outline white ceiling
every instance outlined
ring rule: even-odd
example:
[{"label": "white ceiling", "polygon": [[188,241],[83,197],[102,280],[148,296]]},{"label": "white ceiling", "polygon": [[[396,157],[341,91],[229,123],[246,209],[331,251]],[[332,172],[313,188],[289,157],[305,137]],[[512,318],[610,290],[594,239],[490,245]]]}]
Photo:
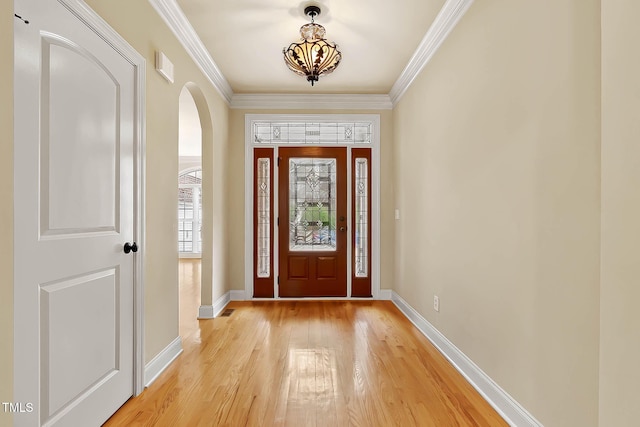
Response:
[{"label": "white ceiling", "polygon": [[[409,62],[444,3],[444,0],[326,0],[318,1],[272,0],[176,0],[235,94],[252,93],[307,94],[314,93],[337,94],[388,94]],[[309,22],[302,9],[309,4],[319,4],[323,13],[315,21],[325,27],[328,39],[338,44],[343,56],[342,62],[332,75],[323,75],[313,88],[305,79],[288,70],[283,60],[282,49],[300,38],[299,27]]]}]

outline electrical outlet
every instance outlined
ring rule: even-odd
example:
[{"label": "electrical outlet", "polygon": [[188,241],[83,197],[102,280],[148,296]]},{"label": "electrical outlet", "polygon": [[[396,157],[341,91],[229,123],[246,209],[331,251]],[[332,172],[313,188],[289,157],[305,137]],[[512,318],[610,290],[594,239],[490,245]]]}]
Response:
[{"label": "electrical outlet", "polygon": [[400,218],[400,211],[399,209],[395,209],[395,220],[399,220]]},{"label": "electrical outlet", "polygon": [[434,295],[433,302],[433,307],[436,312],[439,312],[439,297],[436,295]]}]

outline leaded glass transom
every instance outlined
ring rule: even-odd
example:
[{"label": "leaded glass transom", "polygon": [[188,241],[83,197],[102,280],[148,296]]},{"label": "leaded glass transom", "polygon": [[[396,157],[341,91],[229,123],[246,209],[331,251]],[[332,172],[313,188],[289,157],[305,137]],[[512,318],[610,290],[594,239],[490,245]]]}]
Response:
[{"label": "leaded glass transom", "polygon": [[355,277],[367,277],[368,275],[368,213],[368,186],[368,158],[355,158],[355,222]]},{"label": "leaded glass transom", "polygon": [[289,210],[290,232],[290,251],[336,251],[336,210],[337,206],[336,191],[336,160],[324,158],[291,158],[289,162]]},{"label": "leaded glass transom", "polygon": [[270,244],[270,229],[271,225],[270,220],[270,200],[271,196],[270,191],[271,187],[270,180],[270,158],[259,158],[257,166],[257,212],[258,219],[257,230],[258,255],[257,266],[257,277],[264,278],[270,277]]},{"label": "leaded glass transom", "polygon": [[372,124],[367,122],[259,122],[253,122],[253,138],[255,144],[372,144]]}]

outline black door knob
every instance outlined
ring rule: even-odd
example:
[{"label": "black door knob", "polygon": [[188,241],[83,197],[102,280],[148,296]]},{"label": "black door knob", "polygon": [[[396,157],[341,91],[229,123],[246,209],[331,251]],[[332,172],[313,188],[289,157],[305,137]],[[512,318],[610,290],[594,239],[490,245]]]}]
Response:
[{"label": "black door knob", "polygon": [[138,251],[138,247],[135,241],[132,245],[128,242],[126,242],[124,246],[124,250],[125,254],[129,254],[130,252],[134,252],[134,253]]}]

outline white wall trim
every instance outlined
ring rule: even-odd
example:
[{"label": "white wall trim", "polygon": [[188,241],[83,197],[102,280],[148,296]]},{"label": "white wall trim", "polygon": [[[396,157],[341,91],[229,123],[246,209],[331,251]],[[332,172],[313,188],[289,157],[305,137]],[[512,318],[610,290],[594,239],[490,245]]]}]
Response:
[{"label": "white wall trim", "polygon": [[231,292],[227,292],[215,301],[214,305],[201,305],[199,308],[199,312],[198,319],[211,319],[216,317],[223,311],[226,306],[231,300]]},{"label": "white wall trim", "polygon": [[158,377],[183,351],[181,343],[181,338],[178,336],[164,349],[148,363],[146,364],[144,373],[145,383],[145,387],[147,387],[153,383]]},{"label": "white wall trim", "polygon": [[382,289],[380,290],[379,299],[382,300],[392,300],[392,290],[388,289]]},{"label": "white wall trim", "polygon": [[149,0],[150,3],[162,18],[195,62],[207,77],[226,102],[230,104],[233,94],[233,90],[213,59],[182,10],[175,0]]},{"label": "white wall trim", "polygon": [[236,109],[321,109],[364,110],[390,110],[394,107],[388,94],[382,94],[234,94],[231,101],[231,108]]},{"label": "white wall trim", "polygon": [[389,95],[394,106],[396,105],[415,79],[430,60],[443,42],[472,4],[474,0],[447,0],[431,25],[411,59],[391,89]]},{"label": "white wall trim", "polygon": [[[380,226],[381,210],[380,203],[381,184],[380,169],[380,149],[381,143],[380,114],[294,114],[245,114],[245,250],[245,291],[246,299],[252,299],[253,293],[253,162],[253,148],[260,146],[278,147],[274,144],[255,145],[253,139],[253,123],[258,121],[263,122],[309,122],[313,123],[324,122],[370,122],[373,127],[372,141],[369,146],[372,150],[372,180],[371,184],[372,210],[371,224],[372,234],[372,260],[371,283],[373,299],[379,299],[380,289],[380,261],[381,247]],[[276,248],[278,243],[277,232],[274,225],[274,277],[278,276],[278,252]],[[274,201],[278,196],[277,173],[274,168]],[[330,146],[344,146],[355,147],[358,145],[340,144]],[[278,285],[275,284],[275,297],[278,298]],[[277,203],[275,203],[273,212],[277,215]],[[282,146],[295,146],[295,144],[286,144]],[[348,281],[347,291],[349,295],[350,290]],[[350,236],[347,245],[351,247]],[[348,270],[348,280],[352,280]]]},{"label": "white wall trim", "polygon": [[231,290],[230,293],[230,300],[233,301],[242,301],[246,300],[246,292],[243,290]]},{"label": "white wall trim", "polygon": [[213,317],[217,317],[224,309],[231,300],[230,296],[230,292],[227,292],[216,300],[213,306]]},{"label": "white wall trim", "polygon": [[255,109],[321,109],[390,110],[395,106],[453,29],[472,4],[474,0],[447,0],[433,22],[410,60],[388,94],[235,94],[229,83],[213,59],[182,10],[175,0],[148,0],[213,85],[232,108]]},{"label": "white wall trim", "polygon": [[214,310],[213,305],[201,305],[199,308],[198,319],[210,319],[214,318]]},{"label": "white wall trim", "polygon": [[400,310],[431,342],[485,399],[511,426],[526,427],[542,427],[542,424],[529,413],[524,408],[485,373],[470,359],[402,298],[397,293],[392,292],[392,301]]}]

